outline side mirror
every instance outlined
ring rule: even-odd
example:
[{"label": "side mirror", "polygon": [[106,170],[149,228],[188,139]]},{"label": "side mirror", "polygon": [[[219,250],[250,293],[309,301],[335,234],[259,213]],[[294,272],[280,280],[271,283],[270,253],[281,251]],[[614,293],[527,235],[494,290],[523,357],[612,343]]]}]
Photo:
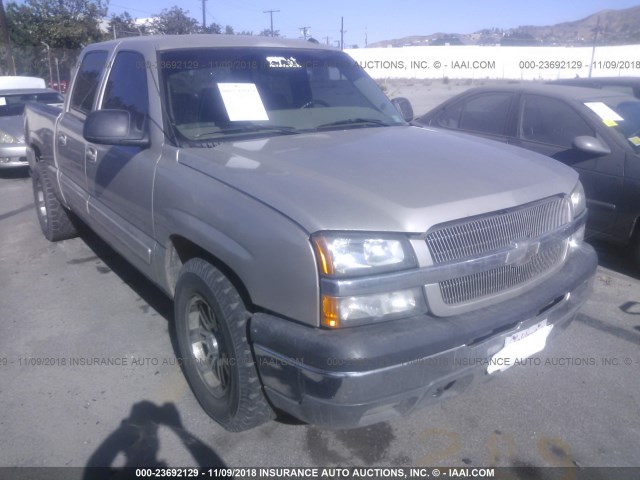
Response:
[{"label": "side mirror", "polygon": [[574,147],[582,152],[596,156],[601,156],[610,154],[611,152],[610,148],[599,139],[591,136],[577,136],[572,143]]},{"label": "side mirror", "polygon": [[413,109],[410,102],[407,98],[402,97],[398,97],[391,100],[391,102],[406,122],[412,122],[414,115]]},{"label": "side mirror", "polygon": [[142,129],[136,128],[132,119],[129,111],[123,110],[108,110],[99,110],[91,112],[86,118],[83,129],[83,136],[88,142],[97,144],[127,146],[134,146],[145,148],[149,146],[150,142],[146,127],[146,120]]}]

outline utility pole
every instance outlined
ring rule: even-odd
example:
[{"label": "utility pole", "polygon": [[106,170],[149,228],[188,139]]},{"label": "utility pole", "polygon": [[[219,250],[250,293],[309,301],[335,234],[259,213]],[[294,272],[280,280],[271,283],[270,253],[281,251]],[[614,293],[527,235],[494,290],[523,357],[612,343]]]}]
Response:
[{"label": "utility pole", "polygon": [[597,40],[598,35],[599,31],[600,20],[600,16],[598,16],[595,31],[592,50],[591,61],[589,65],[589,70],[588,77],[591,78],[592,74],[592,70],[594,59]]},{"label": "utility pole", "polygon": [[202,28],[204,32],[206,29],[206,21],[205,4],[206,0],[202,0]]},{"label": "utility pole", "polygon": [[57,86],[59,87],[56,89],[60,92],[62,92],[62,88],[61,84],[59,68],[59,62],[58,57],[54,57],[56,70],[57,82]]},{"label": "utility pole", "polygon": [[328,36],[324,36],[326,37],[322,37],[325,39],[326,43],[326,45],[330,45],[330,39],[333,37]]},{"label": "utility pole", "polygon": [[40,43],[45,46],[47,50],[48,63],[49,73],[49,82],[50,88],[53,88],[53,77],[51,60],[50,47],[47,43],[43,42]]},{"label": "utility pole", "polygon": [[344,48],[344,33],[346,33],[344,29],[344,19],[345,18],[341,17],[341,27],[340,31],[341,35],[340,44],[340,49],[343,50]]},{"label": "utility pole", "polygon": [[365,48],[367,48],[368,44],[368,36],[367,27],[365,27]]},{"label": "utility pole", "polygon": [[7,62],[10,75],[16,75],[16,70],[10,41],[7,27],[6,22],[5,11],[3,1],[4,0],[0,0],[0,36],[2,43],[4,43],[8,60]]},{"label": "utility pole", "polygon": [[281,11],[279,10],[266,10],[268,11],[263,11],[263,13],[269,13],[270,15],[270,27],[271,37],[274,37],[273,17],[273,13],[278,13]]},{"label": "utility pole", "polygon": [[309,33],[310,27],[308,26],[304,27],[299,27],[300,30],[303,36],[304,40],[307,40],[309,36]]}]

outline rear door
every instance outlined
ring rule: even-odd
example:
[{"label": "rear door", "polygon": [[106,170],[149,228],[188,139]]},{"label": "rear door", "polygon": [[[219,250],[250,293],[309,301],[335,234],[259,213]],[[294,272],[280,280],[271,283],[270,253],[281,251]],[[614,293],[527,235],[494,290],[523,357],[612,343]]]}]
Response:
[{"label": "rear door", "polygon": [[589,212],[589,228],[608,235],[614,226],[623,191],[624,155],[620,155],[616,145],[608,145],[612,150],[612,154],[601,156],[589,155],[574,148],[573,141],[576,136],[597,136],[597,128],[591,121],[576,110],[573,106],[561,99],[534,94],[523,94],[520,100],[516,136],[510,139],[510,143],[551,157],[562,162],[578,171],[586,193]]},{"label": "rear door", "polygon": [[55,130],[54,146],[55,152],[55,157],[60,174],[60,183],[63,195],[66,201],[76,213],[82,216],[86,215],[87,209],[88,191],[85,172],[85,142],[82,134],[84,121],[93,108],[96,100],[99,86],[107,64],[108,54],[107,50],[94,50],[86,53],[82,59],[74,81],[67,108],[61,117]]}]

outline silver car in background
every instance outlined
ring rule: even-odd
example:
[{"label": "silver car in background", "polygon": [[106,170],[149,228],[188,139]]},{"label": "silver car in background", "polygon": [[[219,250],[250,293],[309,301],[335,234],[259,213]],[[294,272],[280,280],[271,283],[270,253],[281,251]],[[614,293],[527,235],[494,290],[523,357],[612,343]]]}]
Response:
[{"label": "silver car in background", "polygon": [[61,104],[65,101],[63,95],[54,90],[41,88],[42,89],[22,89],[0,90],[0,169],[18,168],[28,166],[26,154],[26,146],[24,142],[24,130],[23,115],[25,104],[31,101],[48,104]]}]

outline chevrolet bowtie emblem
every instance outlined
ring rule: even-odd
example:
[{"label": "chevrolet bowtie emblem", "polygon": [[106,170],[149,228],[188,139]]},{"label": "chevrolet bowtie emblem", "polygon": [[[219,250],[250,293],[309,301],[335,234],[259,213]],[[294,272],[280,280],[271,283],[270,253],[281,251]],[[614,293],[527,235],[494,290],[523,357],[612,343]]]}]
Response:
[{"label": "chevrolet bowtie emblem", "polygon": [[516,266],[520,266],[531,260],[540,250],[540,241],[532,241],[528,239],[523,239],[512,243],[512,250],[507,255],[505,262],[506,265]]}]

